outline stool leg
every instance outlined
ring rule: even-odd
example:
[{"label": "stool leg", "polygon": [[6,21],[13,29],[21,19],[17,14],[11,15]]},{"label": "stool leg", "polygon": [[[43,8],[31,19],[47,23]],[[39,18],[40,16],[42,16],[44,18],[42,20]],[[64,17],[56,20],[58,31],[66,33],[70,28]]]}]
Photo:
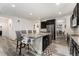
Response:
[{"label": "stool leg", "polygon": [[19,55],[21,55],[21,53],[22,43],[20,43],[20,50]]},{"label": "stool leg", "polygon": [[17,42],[17,49],[18,47],[18,40]]},{"label": "stool leg", "polygon": [[28,54],[29,52],[29,44],[27,44],[28,48]]},{"label": "stool leg", "polygon": [[17,52],[18,46],[18,40],[17,43],[16,50]]}]

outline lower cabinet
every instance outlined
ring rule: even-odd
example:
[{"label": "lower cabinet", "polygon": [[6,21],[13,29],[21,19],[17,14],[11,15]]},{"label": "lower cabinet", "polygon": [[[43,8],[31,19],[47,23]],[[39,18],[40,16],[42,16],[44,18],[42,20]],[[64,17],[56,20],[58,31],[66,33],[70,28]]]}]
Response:
[{"label": "lower cabinet", "polygon": [[2,36],[2,31],[0,31],[0,36]]},{"label": "lower cabinet", "polygon": [[49,42],[49,35],[47,35],[43,37],[42,46],[42,51],[44,51],[50,43]]},{"label": "lower cabinet", "polygon": [[73,56],[79,56],[79,47],[73,39],[71,37],[71,41],[70,50],[70,54]]},{"label": "lower cabinet", "polygon": [[79,56],[79,51],[77,47],[75,47],[75,56]]}]

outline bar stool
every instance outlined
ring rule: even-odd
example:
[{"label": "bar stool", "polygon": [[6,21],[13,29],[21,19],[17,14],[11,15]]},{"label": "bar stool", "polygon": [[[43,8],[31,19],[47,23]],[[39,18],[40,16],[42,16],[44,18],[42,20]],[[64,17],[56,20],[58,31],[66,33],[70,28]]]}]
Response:
[{"label": "bar stool", "polygon": [[17,41],[16,52],[18,48],[19,49],[20,49],[19,55],[21,55],[21,50],[22,42],[20,42],[24,39],[21,35],[20,31],[16,31]]},{"label": "bar stool", "polygon": [[[24,37],[24,39],[22,40],[22,43],[26,44],[28,46],[28,51],[27,52],[29,53],[32,50],[34,52],[37,53],[37,51],[33,47],[32,44],[33,44],[33,40],[35,40],[32,38],[31,37]],[[30,49],[32,49],[30,50]]]}]

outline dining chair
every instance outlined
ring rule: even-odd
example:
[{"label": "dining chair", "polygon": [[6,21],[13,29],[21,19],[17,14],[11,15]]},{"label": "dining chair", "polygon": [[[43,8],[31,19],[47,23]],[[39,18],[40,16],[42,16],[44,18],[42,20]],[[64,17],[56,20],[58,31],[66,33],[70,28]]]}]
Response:
[{"label": "dining chair", "polygon": [[32,34],[32,30],[28,30],[28,34]]},{"label": "dining chair", "polygon": [[[31,37],[22,36],[20,31],[16,31],[17,40],[17,44],[16,49],[17,49],[21,50],[19,51],[19,55],[23,55],[21,54],[22,50],[21,52],[22,48],[25,48],[27,45],[28,52],[30,52],[31,47],[33,51],[36,52],[32,45],[32,43],[34,39],[30,38]],[[19,44],[19,42],[20,42],[20,43]],[[25,46],[22,46],[23,45]]]},{"label": "dining chair", "polygon": [[21,30],[22,35],[23,34],[27,34],[26,30]]},{"label": "dining chair", "polygon": [[[16,31],[16,38],[17,36],[16,40],[17,38],[17,43],[16,50],[17,52],[17,49],[21,49],[21,47],[20,47],[22,44],[21,40],[22,42],[23,38],[23,35],[22,37],[20,31]],[[20,50],[19,55],[21,55],[21,50]]]},{"label": "dining chair", "polygon": [[31,53],[30,51],[32,50],[34,53],[38,53],[37,52],[33,46],[33,40],[35,39],[28,37],[30,38],[24,37],[24,40],[23,38],[22,43],[25,43],[28,47],[28,51],[26,52]]},{"label": "dining chair", "polygon": [[33,30],[33,34],[36,34],[36,30]]}]

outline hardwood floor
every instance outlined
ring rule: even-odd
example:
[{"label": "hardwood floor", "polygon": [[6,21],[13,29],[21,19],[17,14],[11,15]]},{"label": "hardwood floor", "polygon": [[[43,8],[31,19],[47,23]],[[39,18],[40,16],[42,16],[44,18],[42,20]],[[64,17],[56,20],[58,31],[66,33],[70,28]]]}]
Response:
[{"label": "hardwood floor", "polygon": [[69,48],[65,39],[56,39],[58,40],[53,40],[52,44],[49,45],[44,52],[44,54],[42,55],[47,56],[70,56],[69,49]]},{"label": "hardwood floor", "polygon": [[[69,51],[69,50],[66,40],[62,39],[56,39],[58,40],[53,40],[53,43],[48,46],[45,50],[43,54],[43,56],[70,56]],[[18,56],[18,52],[16,52],[16,40],[12,40],[5,37],[0,37],[0,56]],[[28,54],[25,49],[21,50],[23,51],[22,55],[23,54],[26,56],[34,56],[34,55],[30,53]]]},{"label": "hardwood floor", "polygon": [[15,44],[17,44],[13,41],[5,37],[0,37],[0,55],[3,56],[16,56],[17,55],[15,51],[16,51],[16,47]]},{"label": "hardwood floor", "polygon": [[[12,40],[8,38],[4,37],[0,37],[0,56],[18,56],[19,54],[17,50],[16,52],[16,40]],[[22,54],[26,56],[35,56],[33,54],[29,53],[26,52],[25,48],[23,49],[22,50],[23,53]]]}]

